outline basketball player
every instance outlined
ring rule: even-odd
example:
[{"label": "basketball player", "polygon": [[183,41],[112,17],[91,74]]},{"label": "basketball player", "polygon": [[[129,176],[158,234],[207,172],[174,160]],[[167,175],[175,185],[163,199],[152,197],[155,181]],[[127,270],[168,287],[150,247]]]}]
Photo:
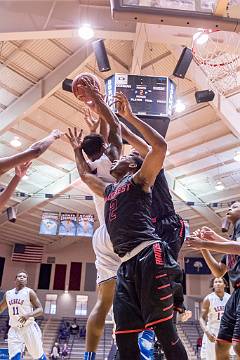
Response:
[{"label": "basketball player", "polygon": [[9,157],[0,158],[0,175],[4,174],[4,173],[13,168],[21,164],[31,161],[36,158],[37,158],[45,152],[55,140],[59,139],[63,134],[61,131],[56,129],[51,132],[48,136],[33,144],[28,148],[24,151]]},{"label": "basketball player", "polygon": [[[214,276],[219,277],[223,276],[227,271],[234,290],[225,308],[225,310],[221,320],[220,329],[217,337],[216,348],[216,355],[218,360],[222,360],[229,359],[229,350],[232,344],[235,352],[240,360],[240,278],[240,258],[239,253],[240,231],[240,202],[235,202],[230,208],[227,213],[227,218],[233,225],[233,234],[231,238],[231,242],[223,238],[210,229],[205,227],[198,231],[187,241],[187,245],[196,248],[202,249],[202,253],[210,269]],[[211,254],[209,250],[224,252],[231,255],[224,255],[219,263]]]},{"label": "basketball player", "polygon": [[10,329],[8,333],[8,344],[9,358],[13,360],[18,360],[22,359],[22,354],[26,344],[26,347],[33,359],[38,359],[43,360],[47,359],[44,353],[42,343],[42,336],[40,328],[34,320],[34,318],[43,315],[43,310],[41,304],[37,296],[33,290],[27,287],[28,274],[24,270],[16,274],[15,288],[6,292],[3,299],[0,304],[0,314],[8,307]]},{"label": "basketball player", "polygon": [[[98,344],[104,329],[106,317],[112,305],[115,288],[115,281],[118,268],[120,264],[120,259],[113,251],[112,245],[109,239],[104,219],[104,200],[100,197],[94,194],[94,200],[100,224],[100,226],[95,232],[92,239],[93,247],[96,257],[98,296],[97,301],[88,318],[87,325],[85,360],[90,359],[94,359]],[[99,177],[107,184],[113,182],[114,178],[110,174],[110,170],[113,160],[118,159],[121,153],[122,147],[121,131],[120,126],[115,120],[115,116],[101,98],[101,102],[99,106],[98,113],[101,117],[107,117],[109,122],[109,126],[108,145],[105,141],[102,135],[94,133],[87,136],[82,140],[82,130],[79,137],[75,128],[73,133],[69,128],[69,134],[66,134],[74,150],[77,165],[80,176],[84,182],[84,172],[94,173]],[[86,162],[83,154],[83,150],[90,161]]]},{"label": "basketball player", "polygon": [[[117,328],[116,337],[121,359],[140,359],[138,344],[138,333],[144,329],[153,326],[156,334],[163,347],[167,359],[174,359],[177,355],[184,359],[188,358],[186,352],[174,328],[172,320],[173,314],[172,293],[168,275],[171,267],[173,274],[180,270],[156,234],[151,221],[151,190],[156,178],[162,167],[167,147],[163,138],[153,129],[132,114],[130,122],[141,132],[151,147],[144,161],[139,156],[128,156],[114,162],[110,172],[116,179],[118,183],[107,186],[100,178],[86,172],[82,177],[91,189],[100,196],[105,197],[105,220],[114,250],[122,259],[122,264],[118,271],[118,278],[114,304],[114,314]],[[94,98],[93,102],[98,99]]]},{"label": "basketball player", "polygon": [[202,311],[200,319],[200,324],[202,329],[204,333],[202,346],[201,351],[201,359],[208,360],[216,360],[215,349],[215,344],[219,330],[221,317],[222,317],[226,304],[231,295],[225,292],[225,288],[227,284],[224,278],[215,278],[212,282],[213,292],[205,297],[203,301],[202,307]]}]

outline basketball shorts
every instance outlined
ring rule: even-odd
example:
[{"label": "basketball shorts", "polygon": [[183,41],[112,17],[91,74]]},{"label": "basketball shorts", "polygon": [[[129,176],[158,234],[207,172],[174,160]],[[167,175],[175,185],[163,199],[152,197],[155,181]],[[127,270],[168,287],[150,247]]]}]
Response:
[{"label": "basketball shorts", "polygon": [[222,341],[233,342],[240,342],[240,289],[238,288],[236,289],[235,289],[228,301],[225,307],[225,309],[223,315],[221,319],[220,327],[218,335],[218,341]]},{"label": "basketball shorts", "polygon": [[98,285],[103,282],[117,277],[117,271],[121,263],[121,261],[117,254],[115,254],[113,248],[107,229],[105,224],[102,224],[95,232],[92,240],[93,248],[96,258],[95,264],[97,271],[97,283]]},{"label": "basketball shorts", "polygon": [[182,219],[179,215],[175,214],[173,214],[161,219],[157,217],[156,221],[152,224],[155,226],[155,230],[157,234],[162,240],[166,242],[171,250],[173,256],[176,261],[177,261],[178,255],[184,241],[185,235],[185,228],[184,223]]},{"label": "basketball shorts", "polygon": [[10,359],[17,355],[19,353],[23,353],[25,346],[33,359],[39,359],[44,354],[42,343],[42,334],[38,325],[35,321],[21,328],[10,327],[8,334],[8,347],[9,355]]},{"label": "basketball shorts", "polygon": [[[173,315],[173,301],[172,290],[168,273],[169,269],[166,267],[165,256],[165,251],[163,251],[163,244],[159,241],[141,250],[138,254],[127,261],[122,263],[118,271],[117,282],[113,308],[116,325],[116,334],[135,332],[140,332],[147,328],[151,328],[158,324],[172,319]],[[175,261],[173,266],[178,267]]]}]

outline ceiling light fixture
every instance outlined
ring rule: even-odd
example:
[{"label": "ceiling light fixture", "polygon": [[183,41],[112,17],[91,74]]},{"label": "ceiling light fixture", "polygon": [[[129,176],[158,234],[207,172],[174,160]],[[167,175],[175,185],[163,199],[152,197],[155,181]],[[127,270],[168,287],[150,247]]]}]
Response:
[{"label": "ceiling light fixture", "polygon": [[19,141],[19,137],[15,136],[10,142],[10,145],[16,148],[20,147],[22,144],[20,140]]},{"label": "ceiling light fixture", "polygon": [[80,37],[85,40],[88,40],[94,37],[94,31],[91,26],[90,24],[84,24],[78,29],[78,33],[79,37]]},{"label": "ceiling light fixture", "polygon": [[217,181],[215,187],[215,188],[217,191],[221,191],[225,188],[224,184],[220,181]]},{"label": "ceiling light fixture", "polygon": [[238,162],[240,162],[240,151],[236,151],[238,152],[235,152],[234,156],[234,160]]},{"label": "ceiling light fixture", "polygon": [[178,100],[175,105],[175,111],[179,113],[184,111],[186,108],[186,106],[182,101]]}]

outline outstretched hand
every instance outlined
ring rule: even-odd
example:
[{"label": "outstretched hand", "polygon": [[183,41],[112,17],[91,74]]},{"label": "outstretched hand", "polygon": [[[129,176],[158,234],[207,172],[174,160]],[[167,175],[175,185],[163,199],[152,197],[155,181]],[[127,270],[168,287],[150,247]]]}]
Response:
[{"label": "outstretched hand", "polygon": [[82,95],[80,97],[81,101],[82,99],[86,105],[93,111],[98,114],[99,114],[99,112],[98,103],[103,100],[103,96],[100,92],[96,85],[92,84],[87,77],[83,77],[81,82],[83,83],[77,85],[77,89],[79,89],[80,95],[81,93],[82,94],[81,89],[84,88],[84,97],[83,99]]},{"label": "outstretched hand", "polygon": [[100,118],[96,119],[94,119],[89,109],[88,108],[84,108],[84,119],[88,126],[91,133],[95,133],[98,127],[100,122]]},{"label": "outstretched hand", "polygon": [[31,165],[33,163],[31,162],[27,162],[25,163],[20,165],[15,168],[15,175],[21,179],[22,177],[26,175],[27,171]]},{"label": "outstretched hand", "polygon": [[68,133],[65,133],[65,134],[74,150],[79,149],[80,149],[82,145],[82,141],[83,129],[81,129],[78,135],[77,129],[75,126],[73,132],[72,131],[69,127],[68,129]]},{"label": "outstretched hand", "polygon": [[198,237],[193,235],[190,235],[185,242],[188,248],[189,247],[190,247],[194,249],[202,249],[205,241]]},{"label": "outstretched hand", "polygon": [[132,109],[130,104],[127,98],[122,92],[117,92],[114,98],[117,100],[115,102],[117,111],[119,115],[126,119],[127,119],[132,116]]}]

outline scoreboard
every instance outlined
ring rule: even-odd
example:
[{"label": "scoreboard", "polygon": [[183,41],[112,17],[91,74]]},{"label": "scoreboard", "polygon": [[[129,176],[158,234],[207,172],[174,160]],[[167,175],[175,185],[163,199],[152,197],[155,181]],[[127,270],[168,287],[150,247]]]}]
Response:
[{"label": "scoreboard", "polygon": [[[120,91],[126,95],[131,105],[134,114],[140,117],[157,118],[163,117],[170,118],[173,113],[176,95],[176,86],[174,82],[167,77],[144,76],[123,74],[119,74],[117,73],[105,80],[106,94],[111,104],[114,100],[114,95]],[[113,104],[113,109],[115,112],[115,107]]]}]

